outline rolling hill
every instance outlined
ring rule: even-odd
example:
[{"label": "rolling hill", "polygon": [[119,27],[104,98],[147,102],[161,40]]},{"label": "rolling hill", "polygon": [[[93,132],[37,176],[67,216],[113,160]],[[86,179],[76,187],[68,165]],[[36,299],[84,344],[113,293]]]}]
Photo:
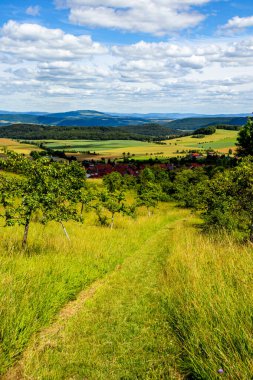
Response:
[{"label": "rolling hill", "polygon": [[93,110],[77,110],[79,111],[74,111],[58,113],[41,113],[37,112],[31,113],[10,113],[7,111],[0,111],[0,127],[16,123],[43,125],[65,127],[120,127],[131,126],[131,128],[135,128],[138,126],[149,123],[155,123],[174,130],[193,130],[211,125],[223,124],[234,125],[243,125],[246,121],[246,115],[217,115],[211,116],[188,114],[165,113],[159,114],[155,113],[143,114],[113,114],[95,111]]}]

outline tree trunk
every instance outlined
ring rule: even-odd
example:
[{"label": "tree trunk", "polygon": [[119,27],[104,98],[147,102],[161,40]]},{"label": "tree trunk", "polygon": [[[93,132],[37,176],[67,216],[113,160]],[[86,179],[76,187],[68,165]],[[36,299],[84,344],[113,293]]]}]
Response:
[{"label": "tree trunk", "polygon": [[30,217],[26,219],[26,222],[24,232],[22,244],[22,247],[24,250],[25,246],[26,248],[28,235],[30,223]]},{"label": "tree trunk", "polygon": [[113,229],[114,223],[114,214],[112,214],[111,221],[111,223],[110,228]]},{"label": "tree trunk", "polygon": [[252,242],[253,244],[253,223],[252,221],[251,225],[249,238],[250,242]]},{"label": "tree trunk", "polygon": [[66,229],[63,223],[61,221],[60,223],[63,229],[65,235],[68,240],[70,241],[70,238]]},{"label": "tree trunk", "polygon": [[82,201],[81,208],[81,216],[83,214],[84,204]]}]

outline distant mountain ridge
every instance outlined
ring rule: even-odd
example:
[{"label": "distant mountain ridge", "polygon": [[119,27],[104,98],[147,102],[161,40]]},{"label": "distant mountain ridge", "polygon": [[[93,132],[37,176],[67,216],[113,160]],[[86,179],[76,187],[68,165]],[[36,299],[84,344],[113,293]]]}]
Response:
[{"label": "distant mountain ridge", "polygon": [[174,130],[193,130],[210,125],[222,124],[235,125],[242,125],[246,123],[246,118],[249,114],[210,115],[192,114],[186,113],[182,114],[178,113],[150,113],[146,114],[136,113],[132,114],[101,112],[93,110],[78,110],[75,111],[52,113],[35,112],[21,113],[6,111],[0,111],[0,127],[18,123],[23,124],[28,124],[65,127],[124,127],[129,126],[138,128],[136,126],[151,123],[155,123]]}]

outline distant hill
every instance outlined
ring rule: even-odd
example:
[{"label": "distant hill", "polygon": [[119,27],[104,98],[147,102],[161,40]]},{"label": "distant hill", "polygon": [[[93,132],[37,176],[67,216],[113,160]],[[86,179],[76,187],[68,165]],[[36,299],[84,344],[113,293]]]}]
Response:
[{"label": "distant hill", "polygon": [[171,121],[168,125],[171,129],[185,131],[190,131],[205,127],[222,124],[223,125],[230,125],[241,126],[245,124],[247,120],[247,117],[236,117],[232,116],[234,117],[212,117],[192,118],[188,118],[177,120]]},{"label": "distant hill", "polygon": [[134,126],[114,127],[73,127],[53,126],[33,124],[23,124],[19,123],[0,127],[0,138],[9,138],[25,140],[41,140],[48,139],[69,140],[73,139],[108,140],[139,140],[143,141],[149,139],[154,140],[165,139],[169,136],[174,135],[180,135],[180,132],[174,131],[169,128],[154,124],[146,124]]},{"label": "distant hill", "polygon": [[63,113],[57,113],[41,115],[27,114],[0,114],[0,125],[7,125],[11,123],[27,123],[48,125],[63,126],[79,126],[84,127],[105,126],[114,127],[121,126],[125,126],[135,124],[142,124],[147,123],[147,119],[143,118],[139,118],[124,116],[115,116],[104,113],[93,111],[87,110],[89,111],[75,111]]},{"label": "distant hill", "polygon": [[241,116],[233,115],[223,115],[207,116],[191,114],[164,113],[134,114],[127,114],[105,113],[92,110],[80,110],[76,111],[56,113],[41,113],[37,112],[25,113],[19,113],[4,111],[0,111],[0,127],[6,125],[16,123],[58,126],[99,127],[110,127],[133,126],[141,125],[149,123],[157,123],[173,129],[193,130],[202,127],[219,123],[224,124],[234,123],[236,125],[241,125],[245,123],[245,115]]},{"label": "distant hill", "polygon": [[164,119],[169,119],[173,120],[189,118],[200,118],[227,117],[245,117],[250,116],[250,113],[234,114],[222,114],[208,115],[204,114],[188,113],[150,113],[146,114],[138,113],[129,114],[119,113],[111,113],[111,115],[119,116],[123,117],[124,116],[128,116],[140,118],[151,119],[155,119],[159,120]]}]

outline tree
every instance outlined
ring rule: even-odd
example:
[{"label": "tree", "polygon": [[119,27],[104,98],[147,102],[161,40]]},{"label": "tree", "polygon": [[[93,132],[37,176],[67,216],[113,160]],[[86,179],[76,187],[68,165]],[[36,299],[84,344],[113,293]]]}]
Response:
[{"label": "tree", "polygon": [[222,228],[227,230],[240,237],[246,238],[253,242],[253,164],[252,158],[245,157],[238,166],[232,169],[228,169],[222,172],[215,174],[213,178],[209,181],[204,181],[201,194],[202,216],[206,223],[206,227],[218,230]]},{"label": "tree", "polygon": [[149,183],[144,186],[140,186],[137,192],[137,206],[144,206],[146,207],[148,212],[148,216],[152,215],[151,214],[151,209],[153,209],[157,207],[159,200],[161,200],[162,195],[161,186],[158,184],[153,184]]},{"label": "tree", "polygon": [[106,224],[106,219],[107,221],[106,215],[103,214],[103,210],[105,210],[110,213],[111,217],[110,228],[112,229],[114,225],[114,221],[115,215],[116,213],[129,214],[130,214],[130,207],[127,206],[125,202],[125,192],[121,190],[121,191],[117,190],[111,193],[107,190],[105,189],[100,192],[98,198],[98,202],[95,206],[96,211],[99,218],[100,222],[104,222],[101,224]]},{"label": "tree", "polygon": [[124,190],[122,189],[125,187],[124,180],[123,176],[118,172],[113,172],[103,177],[103,183],[108,190],[109,192],[113,193],[116,191]]},{"label": "tree", "polygon": [[5,215],[7,225],[19,224],[24,226],[24,232],[22,246],[26,247],[30,224],[33,216],[36,211],[40,210],[42,215],[40,221],[46,223],[52,220],[59,222],[62,226],[67,238],[69,238],[63,222],[71,219],[82,222],[82,218],[78,210],[77,206],[82,196],[82,192],[85,185],[85,173],[82,167],[76,162],[71,162],[71,164],[63,163],[52,163],[47,159],[43,159],[32,161],[15,155],[9,158],[9,165],[13,171],[19,171],[24,175],[19,183],[16,193],[17,195],[15,201],[8,206],[8,211]]},{"label": "tree", "polygon": [[249,117],[246,124],[245,124],[239,132],[236,145],[238,146],[237,151],[238,155],[242,156],[253,155],[253,122],[252,118]]},{"label": "tree", "polygon": [[200,200],[199,195],[201,191],[201,184],[208,179],[208,178],[203,168],[198,168],[194,169],[186,169],[178,172],[175,177],[173,185],[174,191],[174,198],[179,201],[180,205],[184,207],[194,207],[198,208],[197,206]]},{"label": "tree", "polygon": [[193,132],[193,136],[196,135],[210,135],[215,133],[216,131],[216,126],[207,126],[209,127],[205,127],[199,128]]}]

